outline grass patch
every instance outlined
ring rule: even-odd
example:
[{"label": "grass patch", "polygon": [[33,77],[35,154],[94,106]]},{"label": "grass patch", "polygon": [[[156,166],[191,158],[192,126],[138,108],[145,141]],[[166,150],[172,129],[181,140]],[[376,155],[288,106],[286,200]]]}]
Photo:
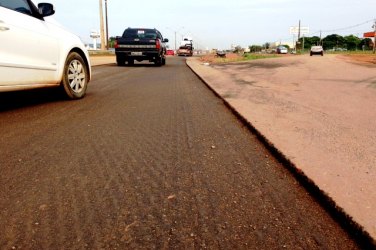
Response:
[{"label": "grass patch", "polygon": [[249,61],[253,60],[269,58],[273,58],[277,57],[277,55],[269,54],[248,54],[248,53],[243,55],[233,54],[226,54],[226,57],[216,57],[211,60],[212,63],[219,64],[223,63],[240,62]]},{"label": "grass patch", "polygon": [[330,54],[334,54],[351,55],[374,55],[372,51],[362,51],[358,50],[360,51],[324,51],[324,53]]},{"label": "grass patch", "polygon": [[249,53],[245,54],[244,53],[243,60],[247,61],[250,60],[264,59],[269,58],[274,58],[278,56],[274,54],[247,54]]}]

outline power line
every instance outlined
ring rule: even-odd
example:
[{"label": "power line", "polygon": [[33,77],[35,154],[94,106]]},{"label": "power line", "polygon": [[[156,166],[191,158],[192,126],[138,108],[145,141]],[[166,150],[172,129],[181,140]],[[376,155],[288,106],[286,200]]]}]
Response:
[{"label": "power line", "polygon": [[[310,33],[309,36],[313,36],[316,34],[329,33],[333,32],[342,31],[353,29],[370,23],[375,23],[375,27],[376,26],[375,19],[371,19],[358,24],[341,28],[334,29],[330,30],[320,30]],[[283,41],[290,41],[295,39],[291,37],[284,37],[286,38],[281,38],[278,40],[271,43],[277,43],[282,40]],[[363,31],[357,30],[353,32],[357,35],[360,35],[364,33]]]},{"label": "power line", "polygon": [[335,29],[331,30],[323,30],[317,31],[312,33],[311,35],[317,34],[321,32],[325,33],[329,33],[333,32],[349,30],[355,28],[359,27],[368,23],[374,22],[374,19],[372,19],[367,21],[366,21],[358,24],[342,28]]}]

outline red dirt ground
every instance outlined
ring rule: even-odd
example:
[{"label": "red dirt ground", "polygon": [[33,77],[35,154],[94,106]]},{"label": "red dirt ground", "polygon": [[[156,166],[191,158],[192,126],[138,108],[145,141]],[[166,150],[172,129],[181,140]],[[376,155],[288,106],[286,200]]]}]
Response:
[{"label": "red dirt ground", "polygon": [[[234,53],[228,53],[225,58],[223,58],[219,57],[214,54],[210,54],[200,57],[200,61],[214,64],[224,62],[231,62],[238,61],[242,59],[242,56],[238,54]],[[357,62],[369,64],[369,63],[374,64],[376,64],[376,55],[374,54],[343,54],[338,57],[344,59],[342,60]],[[279,55],[275,54],[275,56],[287,56],[285,55]]]},{"label": "red dirt ground", "polygon": [[357,62],[369,64],[369,63],[374,64],[376,64],[376,54],[348,54],[346,55],[341,55],[341,59],[342,57],[343,59]]}]

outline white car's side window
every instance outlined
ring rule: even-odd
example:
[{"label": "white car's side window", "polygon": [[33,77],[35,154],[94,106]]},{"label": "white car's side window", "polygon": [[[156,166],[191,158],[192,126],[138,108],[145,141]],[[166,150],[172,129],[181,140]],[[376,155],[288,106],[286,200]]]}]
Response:
[{"label": "white car's side window", "polygon": [[25,14],[30,15],[33,13],[27,1],[23,0],[0,0],[0,6]]}]

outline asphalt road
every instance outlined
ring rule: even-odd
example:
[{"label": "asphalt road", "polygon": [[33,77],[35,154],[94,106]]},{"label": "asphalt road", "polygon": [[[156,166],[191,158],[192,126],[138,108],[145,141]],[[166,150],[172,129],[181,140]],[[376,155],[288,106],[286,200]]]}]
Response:
[{"label": "asphalt road", "polygon": [[102,66],[93,68],[93,80],[84,99],[76,101],[65,101],[53,90],[45,90],[0,94],[0,249],[188,249],[358,249],[356,243],[325,211],[229,110],[186,66],[183,58],[169,58],[165,67],[142,64],[132,67]]}]

